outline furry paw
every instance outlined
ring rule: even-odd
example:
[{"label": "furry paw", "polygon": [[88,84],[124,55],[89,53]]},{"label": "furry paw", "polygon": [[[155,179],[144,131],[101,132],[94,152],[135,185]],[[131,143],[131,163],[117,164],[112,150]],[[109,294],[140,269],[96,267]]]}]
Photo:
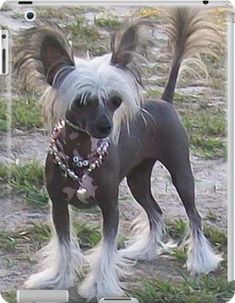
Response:
[{"label": "furry paw", "polygon": [[124,295],[124,291],[120,288],[119,281],[114,278],[115,279],[103,279],[98,277],[97,281],[95,278],[91,273],[82,283],[78,290],[78,294],[82,297],[88,300],[88,302],[93,299],[99,299],[103,297],[119,297]]},{"label": "furry paw", "polygon": [[24,288],[31,289],[67,289],[73,286],[74,282],[73,277],[70,273],[63,274],[65,273],[55,273],[52,269],[44,270],[44,271],[31,275],[28,280],[24,283]]},{"label": "furry paw", "polygon": [[187,268],[191,275],[194,275],[198,273],[208,273],[212,271],[215,271],[218,267],[220,262],[223,260],[221,255],[219,255],[215,254],[209,242],[206,238],[201,231],[197,230],[193,236],[192,234],[189,244],[188,255],[188,259],[186,264]]}]

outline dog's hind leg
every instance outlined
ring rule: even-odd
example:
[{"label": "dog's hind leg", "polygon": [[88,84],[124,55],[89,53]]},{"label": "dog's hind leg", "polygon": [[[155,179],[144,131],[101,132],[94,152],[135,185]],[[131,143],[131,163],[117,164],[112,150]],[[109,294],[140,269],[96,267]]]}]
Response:
[{"label": "dog's hind leg", "polygon": [[162,239],[163,233],[162,212],[159,206],[152,196],[151,189],[151,174],[152,170],[155,160],[151,159],[148,159],[130,171],[127,177],[128,185],[133,195],[136,200],[143,208],[145,212],[141,213],[134,222],[132,229],[132,235],[130,235],[130,239],[127,243],[127,248],[120,250],[120,254],[126,258],[135,259],[149,260],[153,258],[157,255],[157,250],[163,246]]},{"label": "dog's hind leg", "polygon": [[188,271],[192,274],[201,273],[207,273],[216,269],[222,258],[214,253],[212,248],[203,233],[201,223],[201,218],[197,210],[195,203],[195,199],[194,178],[191,169],[187,144],[175,144],[174,147],[168,146],[163,163],[171,174],[173,184],[174,184],[186,210],[186,212],[190,222],[191,233],[190,233],[188,253],[187,266]]},{"label": "dog's hind leg", "polygon": [[31,275],[24,285],[26,288],[41,289],[67,289],[73,285],[76,271],[80,274],[82,269],[83,259],[79,246],[75,238],[72,234],[70,227],[69,209],[67,203],[58,203],[52,205],[52,218],[53,224],[52,233],[52,237],[48,245],[41,250],[41,259],[40,270],[38,273]]}]

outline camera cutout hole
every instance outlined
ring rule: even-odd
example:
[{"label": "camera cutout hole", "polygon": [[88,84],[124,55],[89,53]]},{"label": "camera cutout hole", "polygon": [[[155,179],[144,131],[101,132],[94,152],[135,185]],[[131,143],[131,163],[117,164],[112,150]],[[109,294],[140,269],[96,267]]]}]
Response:
[{"label": "camera cutout hole", "polygon": [[34,21],[36,18],[36,13],[33,11],[29,11],[25,13],[25,19],[30,22]]}]

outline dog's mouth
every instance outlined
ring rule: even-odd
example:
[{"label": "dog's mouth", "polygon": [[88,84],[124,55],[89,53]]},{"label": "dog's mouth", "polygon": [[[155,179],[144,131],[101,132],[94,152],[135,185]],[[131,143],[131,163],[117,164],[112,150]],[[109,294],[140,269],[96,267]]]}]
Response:
[{"label": "dog's mouth", "polygon": [[100,132],[95,132],[89,133],[90,136],[97,139],[100,139],[108,137],[111,133],[111,131],[105,131],[107,132],[98,133]]}]

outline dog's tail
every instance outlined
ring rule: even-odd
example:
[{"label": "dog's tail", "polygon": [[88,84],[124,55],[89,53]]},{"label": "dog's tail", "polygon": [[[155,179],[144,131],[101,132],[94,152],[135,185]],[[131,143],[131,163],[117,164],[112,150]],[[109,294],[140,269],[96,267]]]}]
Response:
[{"label": "dog's tail", "polygon": [[162,95],[162,99],[170,103],[173,103],[174,94],[177,80],[182,62],[186,59],[189,59],[197,56],[203,53],[209,53],[214,54],[212,49],[217,43],[217,49],[218,47],[219,36],[214,24],[208,21],[208,16],[206,17],[205,13],[195,8],[178,7],[171,10],[169,14],[169,22],[165,29],[169,39],[173,52],[173,61],[167,84]]}]

